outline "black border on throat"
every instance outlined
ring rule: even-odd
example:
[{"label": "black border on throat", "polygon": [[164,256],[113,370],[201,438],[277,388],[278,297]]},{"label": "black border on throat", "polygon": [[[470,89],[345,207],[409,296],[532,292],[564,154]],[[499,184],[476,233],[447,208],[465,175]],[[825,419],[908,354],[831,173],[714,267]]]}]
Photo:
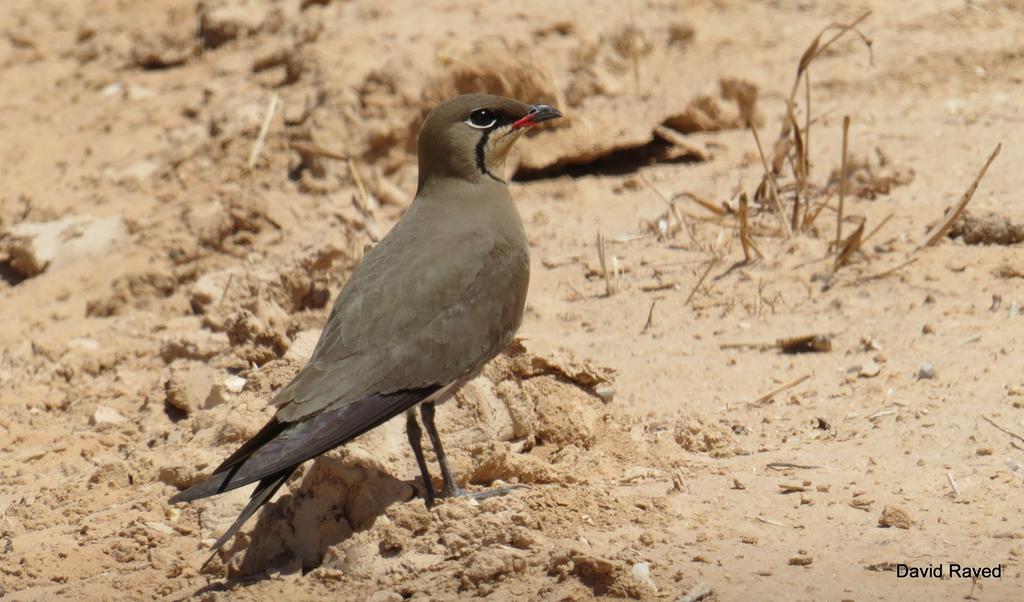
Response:
[{"label": "black border on throat", "polygon": [[491,128],[483,132],[475,148],[475,152],[476,164],[481,173],[489,177],[502,184],[507,184],[507,182],[498,177],[489,171],[486,164],[486,159],[485,155],[486,145],[490,135],[493,131]]}]

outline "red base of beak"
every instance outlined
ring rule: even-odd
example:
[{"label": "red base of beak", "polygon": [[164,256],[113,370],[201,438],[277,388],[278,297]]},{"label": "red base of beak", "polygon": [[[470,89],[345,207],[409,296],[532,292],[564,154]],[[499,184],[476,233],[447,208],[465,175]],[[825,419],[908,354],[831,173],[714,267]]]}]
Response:
[{"label": "red base of beak", "polygon": [[535,114],[529,114],[516,121],[511,126],[513,130],[525,127],[529,127],[537,124],[533,120]]}]

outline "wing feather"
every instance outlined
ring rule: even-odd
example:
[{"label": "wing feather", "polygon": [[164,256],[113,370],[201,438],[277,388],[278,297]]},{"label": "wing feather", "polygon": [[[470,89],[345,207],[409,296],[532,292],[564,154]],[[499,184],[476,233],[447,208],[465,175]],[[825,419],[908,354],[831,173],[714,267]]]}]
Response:
[{"label": "wing feather", "polygon": [[320,413],[309,419],[289,424],[271,440],[252,450],[247,457],[238,459],[224,470],[217,472],[207,480],[195,485],[171,498],[171,502],[192,501],[244,486],[296,467],[303,462],[349,441],[427,398],[441,387],[434,386],[387,395],[376,395]]}]

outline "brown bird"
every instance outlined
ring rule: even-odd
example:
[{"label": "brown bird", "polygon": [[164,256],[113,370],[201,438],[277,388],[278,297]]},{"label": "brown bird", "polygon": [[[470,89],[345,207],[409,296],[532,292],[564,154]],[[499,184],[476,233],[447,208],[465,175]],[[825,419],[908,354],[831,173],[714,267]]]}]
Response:
[{"label": "brown bird", "polygon": [[[428,506],[436,496],[422,447],[422,432],[415,413],[417,404],[440,467],[443,484],[440,496],[464,495],[452,476],[434,420],[435,404],[446,400],[511,341],[522,321],[529,280],[529,252],[523,226],[504,179],[505,159],[514,142],[531,126],[562,116],[548,105],[531,105],[504,97],[476,94],[456,97],[434,108],[424,121],[418,139],[419,176],[416,197],[393,229],[364,257],[339,294],[308,364],[271,400],[278,412],[263,428],[222,463],[208,479],[172,497],[171,502],[192,501],[258,482],[242,514],[213,546],[214,554],[264,504],[302,463],[347,442],[404,412],[409,440],[422,476]],[[477,494],[477,498],[505,493],[501,490]]]}]

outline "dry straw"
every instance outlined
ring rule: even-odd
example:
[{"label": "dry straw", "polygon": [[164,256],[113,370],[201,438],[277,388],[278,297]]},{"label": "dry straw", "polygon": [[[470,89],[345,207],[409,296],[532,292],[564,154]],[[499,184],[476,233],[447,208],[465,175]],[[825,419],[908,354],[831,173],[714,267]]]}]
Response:
[{"label": "dry straw", "polygon": [[919,246],[915,251],[927,247],[933,246],[940,242],[963,212],[975,193],[981,180],[984,176],[989,167],[1001,151],[1001,142],[996,147],[983,166],[955,209],[947,214],[945,219],[928,234],[924,243]]},{"label": "dry straw", "polygon": [[276,111],[279,99],[279,95],[275,92],[271,97],[267,108],[266,113],[256,140],[250,154],[247,164],[247,168],[251,170],[255,167],[271,125],[273,117]]},{"label": "dry straw", "polygon": [[850,121],[849,115],[843,117],[842,132],[842,144],[841,167],[839,194],[836,229],[835,248],[839,249],[840,242],[842,241],[842,226],[844,214],[844,207],[848,175],[848,136]]},{"label": "dry straw", "polygon": [[597,237],[597,241],[598,255],[602,276],[606,284],[606,296],[610,297],[617,292],[618,269],[615,270],[615,278],[613,279],[612,275],[608,268],[608,263],[606,255],[606,240],[604,234],[598,230]]}]

